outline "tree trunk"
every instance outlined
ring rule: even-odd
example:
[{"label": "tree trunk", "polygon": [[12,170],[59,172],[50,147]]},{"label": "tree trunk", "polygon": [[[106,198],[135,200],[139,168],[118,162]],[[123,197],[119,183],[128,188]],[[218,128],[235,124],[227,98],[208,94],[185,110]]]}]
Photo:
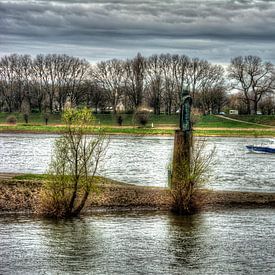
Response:
[{"label": "tree trunk", "polygon": [[248,99],[246,99],[247,115],[248,114],[252,114],[250,104],[250,100]]},{"label": "tree trunk", "polygon": [[255,115],[257,115],[258,105],[258,103],[256,99],[254,102],[254,111]]},{"label": "tree trunk", "polygon": [[75,216],[79,215],[79,214],[83,208],[85,204],[89,194],[90,193],[86,190],[84,193],[84,194],[80,203],[77,207],[73,212],[72,214]]}]

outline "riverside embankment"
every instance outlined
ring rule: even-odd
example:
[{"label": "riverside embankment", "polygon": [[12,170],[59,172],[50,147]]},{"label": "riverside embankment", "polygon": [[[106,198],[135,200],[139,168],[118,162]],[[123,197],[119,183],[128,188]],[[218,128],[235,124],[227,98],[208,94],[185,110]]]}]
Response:
[{"label": "riverside embankment", "polygon": [[[149,187],[138,186],[124,183],[104,178],[100,178],[96,192],[92,192],[86,204],[85,212],[115,210],[115,211],[126,210],[171,210],[172,200],[170,192],[168,188]],[[258,208],[260,207],[275,208],[275,193],[253,192],[225,191],[218,191],[203,189],[199,189],[194,196],[194,202],[197,209],[202,211],[237,208]],[[10,175],[1,174],[0,183],[0,212],[36,213],[39,206],[39,194],[43,187],[43,180],[34,179],[32,180],[19,180]]]}]

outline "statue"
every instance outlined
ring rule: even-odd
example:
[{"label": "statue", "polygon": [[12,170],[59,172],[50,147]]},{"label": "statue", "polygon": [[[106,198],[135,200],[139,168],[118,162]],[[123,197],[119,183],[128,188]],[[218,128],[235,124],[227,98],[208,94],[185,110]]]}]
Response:
[{"label": "statue", "polygon": [[180,117],[180,129],[185,132],[186,131],[191,131],[191,120],[190,116],[191,112],[192,99],[190,95],[189,94],[189,90],[185,88],[183,88],[181,92],[181,98]]}]

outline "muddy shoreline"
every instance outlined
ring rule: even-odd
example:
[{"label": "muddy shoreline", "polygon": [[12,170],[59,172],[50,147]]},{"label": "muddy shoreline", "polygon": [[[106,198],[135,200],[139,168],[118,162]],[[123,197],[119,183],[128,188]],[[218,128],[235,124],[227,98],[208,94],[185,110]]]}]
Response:
[{"label": "muddy shoreline", "polygon": [[[171,210],[172,200],[169,190],[167,188],[147,187],[132,185],[119,182],[103,178],[98,185],[97,191],[91,194],[85,206],[84,213],[108,211],[127,211],[132,210],[143,211],[157,211],[155,210],[167,211]],[[246,192],[230,191],[219,191],[200,189],[195,195],[196,207],[198,211],[209,211],[239,209],[266,208],[275,208],[275,193]],[[16,180],[12,178],[0,178],[0,214],[7,213],[35,214],[39,200],[39,193],[42,187],[42,182],[37,180]]]}]

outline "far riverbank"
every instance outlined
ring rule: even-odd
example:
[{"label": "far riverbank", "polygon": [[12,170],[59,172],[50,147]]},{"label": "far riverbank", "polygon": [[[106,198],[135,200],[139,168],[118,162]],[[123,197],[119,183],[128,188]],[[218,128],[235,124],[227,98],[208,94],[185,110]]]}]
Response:
[{"label": "far riverbank", "polygon": [[[275,137],[275,128],[239,128],[211,127],[213,128],[205,127],[194,127],[194,136],[203,136],[232,137]],[[152,135],[173,136],[176,128],[175,126],[142,127],[124,126],[103,126],[99,127],[92,127],[88,129],[87,134],[98,134],[99,132],[103,132],[110,135]],[[0,124],[0,133],[18,133],[49,134],[63,134],[66,128],[65,125],[43,125],[21,124],[12,125],[8,124]]]}]

